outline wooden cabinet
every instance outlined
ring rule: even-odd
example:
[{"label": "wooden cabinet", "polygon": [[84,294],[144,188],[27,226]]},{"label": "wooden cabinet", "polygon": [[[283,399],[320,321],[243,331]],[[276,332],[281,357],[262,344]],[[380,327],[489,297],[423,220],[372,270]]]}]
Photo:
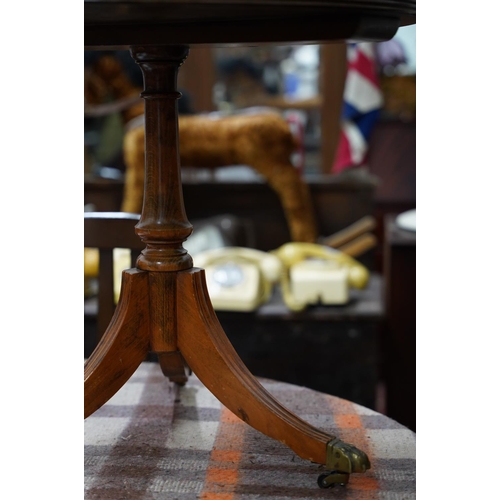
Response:
[{"label": "wooden cabinet", "polygon": [[261,307],[254,313],[217,312],[217,316],[230,340],[248,368],[257,376],[288,382],[345,398],[370,408],[379,410],[378,392],[379,374],[379,329],[385,314],[383,295],[383,278],[374,273],[366,290],[351,292],[351,302],[344,306],[314,306],[300,313],[292,313],[286,308],[279,294],[275,294],[269,303]]},{"label": "wooden cabinet", "polygon": [[383,357],[383,377],[386,385],[387,415],[416,432],[416,233],[401,229],[396,225],[394,215],[388,215],[385,221],[385,272],[387,313],[386,326],[383,331],[382,341]]}]

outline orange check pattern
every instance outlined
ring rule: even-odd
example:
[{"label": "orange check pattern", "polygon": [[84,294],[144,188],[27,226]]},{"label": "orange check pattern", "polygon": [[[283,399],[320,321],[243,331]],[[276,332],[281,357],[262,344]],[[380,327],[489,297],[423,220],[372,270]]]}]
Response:
[{"label": "orange check pattern", "polygon": [[366,474],[352,474],[348,486],[325,490],[318,488],[316,480],[325,467],[301,459],[284,445],[254,430],[222,406],[195,376],[191,376],[186,386],[180,389],[163,376],[158,365],[144,362],[123,388],[106,404],[85,421],[85,499],[117,500],[299,500],[339,498],[349,500],[368,499],[411,500],[416,498],[415,463],[415,433],[379,413],[345,400],[293,385],[267,380],[260,381],[279,401],[306,421],[364,450],[370,457],[372,467]]}]

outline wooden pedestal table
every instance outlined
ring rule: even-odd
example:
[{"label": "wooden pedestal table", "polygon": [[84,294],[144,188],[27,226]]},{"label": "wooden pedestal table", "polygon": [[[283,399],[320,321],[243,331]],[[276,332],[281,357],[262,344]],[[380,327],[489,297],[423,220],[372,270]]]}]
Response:
[{"label": "wooden pedestal table", "polygon": [[350,473],[363,473],[371,466],[367,455],[356,447],[312,426],[288,410],[264,389],[243,364],[222,329],[210,302],[203,270],[192,267],[192,260],[182,245],[193,229],[185,214],[180,178],[177,99],[181,96],[176,87],[178,69],[188,55],[190,45],[200,43],[212,45],[263,42],[297,42],[306,40],[385,39],[392,37],[400,24],[414,21],[415,3],[408,0],[372,0],[345,2],[339,0],[319,1],[255,0],[249,3],[227,0],[100,1],[87,0],[85,4],[85,47],[92,48],[128,47],[143,72],[145,109],[145,181],[143,210],[135,231],[146,245],[134,268],[124,272],[120,299],[115,315],[97,347],[85,364],[85,419],[102,406],[121,388],[150,352],[157,353],[162,372],[172,381],[183,385],[187,380],[189,367],[212,393],[232,412],[255,429],[285,444],[300,457],[325,466],[332,472],[320,476],[317,483],[322,487],[348,483]]}]

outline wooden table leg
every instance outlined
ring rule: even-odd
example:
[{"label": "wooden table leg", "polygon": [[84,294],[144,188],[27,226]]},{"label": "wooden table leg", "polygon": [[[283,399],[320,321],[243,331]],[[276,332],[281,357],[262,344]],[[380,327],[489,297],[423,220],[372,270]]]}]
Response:
[{"label": "wooden table leg", "polygon": [[232,346],[221,326],[212,307],[206,286],[204,270],[194,268],[178,274],[178,346],[188,364],[204,385],[231,411],[248,424],[267,435],[282,442],[291,448],[302,458],[318,463],[326,463],[326,446],[332,436],[311,426],[284,407],[266,391],[248,370]]},{"label": "wooden table leg", "polygon": [[177,99],[181,96],[176,87],[178,69],[188,55],[188,48],[183,46],[138,46],[130,48],[132,55],[140,67],[144,77],[144,91],[141,95],[145,100],[145,185],[143,210],[135,231],[146,245],[137,261],[137,269],[125,273],[121,302],[111,324],[85,367],[85,416],[89,415],[103,404],[122,386],[143,360],[148,350],[158,354],[163,373],[181,384],[186,377],[184,360],[207,387],[228,409],[251,426],[272,438],[283,442],[301,457],[326,466],[335,471],[325,476],[320,476],[318,483],[322,488],[347,482],[351,472],[363,472],[371,466],[364,452],[310,425],[285,408],[253,377],[232,347],[218,321],[207,292],[204,271],[192,268],[192,259],[182,245],[193,230],[185,214],[180,177]]},{"label": "wooden table leg", "polygon": [[121,294],[115,313],[107,329],[103,335],[96,348],[86,362],[84,372],[84,418],[88,417],[109,400],[126,382],[144,360],[149,350],[149,318],[148,295],[148,277],[147,273],[132,269],[123,273],[122,287]]}]

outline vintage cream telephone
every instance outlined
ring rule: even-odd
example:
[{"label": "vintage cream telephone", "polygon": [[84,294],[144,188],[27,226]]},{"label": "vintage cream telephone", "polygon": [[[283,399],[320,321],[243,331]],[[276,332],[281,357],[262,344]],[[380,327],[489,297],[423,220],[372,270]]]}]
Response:
[{"label": "vintage cream telephone", "polygon": [[273,285],[279,281],[282,271],[282,265],[278,257],[272,254],[254,249],[239,247],[224,247],[203,252],[193,256],[195,267],[205,268],[207,286],[214,310],[245,311],[251,311],[269,300],[272,291]]},{"label": "vintage cream telephone", "polygon": [[303,310],[307,305],[321,303],[327,305],[345,304],[349,299],[349,287],[362,289],[367,285],[369,278],[369,271],[360,263],[345,253],[327,246],[310,243],[288,243],[270,253],[279,257],[282,264],[281,287],[284,302],[293,311]]},{"label": "vintage cream telephone", "polygon": [[364,289],[369,279],[369,271],[356,260],[342,252],[323,245],[308,243],[288,243],[271,252],[264,252],[254,249],[238,247],[228,247],[209,250],[193,256],[195,266],[205,269],[208,289],[215,310],[251,311],[268,301],[274,285],[280,282],[284,303],[293,311],[303,310],[307,305],[321,303],[326,305],[345,304],[349,299],[349,287]]}]

